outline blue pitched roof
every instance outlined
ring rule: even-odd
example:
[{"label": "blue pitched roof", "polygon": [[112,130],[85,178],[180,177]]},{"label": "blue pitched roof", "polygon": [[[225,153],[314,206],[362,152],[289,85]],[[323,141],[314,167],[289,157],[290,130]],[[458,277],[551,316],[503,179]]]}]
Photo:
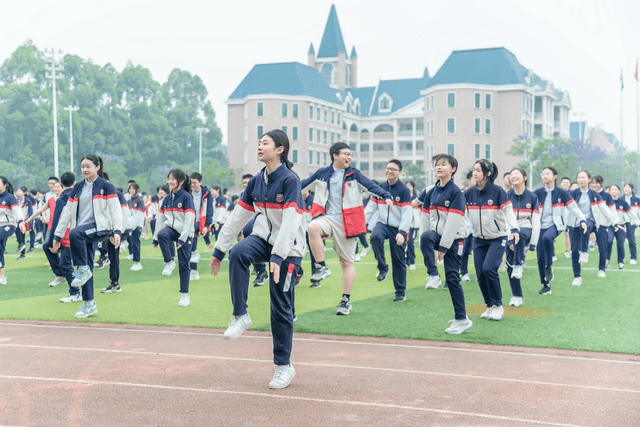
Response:
[{"label": "blue pitched roof", "polygon": [[360,88],[347,88],[346,91],[350,93],[354,99],[360,99],[360,114],[366,116],[368,114],[373,96],[375,92],[375,87],[362,87]]},{"label": "blue pitched roof", "polygon": [[248,74],[230,96],[229,99],[240,99],[250,95],[267,94],[298,96],[310,96],[337,104],[342,104],[337,95],[341,92],[330,87],[326,81],[316,69],[297,62],[287,63],[261,64],[255,65]]},{"label": "blue pitched roof", "polygon": [[313,46],[313,43],[311,43],[310,46],[308,53],[309,54],[314,54],[315,56],[315,50]]},{"label": "blue pitched roof", "polygon": [[357,52],[356,54],[355,44],[352,48],[351,54],[350,57],[353,58],[357,58]]},{"label": "blue pitched roof", "polygon": [[538,76],[539,75],[534,74],[533,79],[533,85],[540,88],[541,90],[545,90],[547,86],[548,82],[547,80],[544,80]]},{"label": "blue pitched roof", "polygon": [[586,121],[582,121],[578,122],[570,122],[570,138],[573,140],[578,141],[582,139],[583,140],[585,139],[586,131],[585,133],[586,127]]},{"label": "blue pitched roof", "polygon": [[347,54],[335,7],[335,5],[332,5],[328,19],[325,28],[320,46],[318,51],[317,58],[328,58],[337,57],[339,52],[344,52],[346,57]]},{"label": "blue pitched roof", "polygon": [[[429,83],[430,77],[426,76],[421,78],[392,80],[384,80],[380,81],[378,88],[371,115],[388,115],[395,112],[404,107],[417,100],[421,97],[420,91],[426,88]],[[378,100],[385,92],[393,100],[390,112],[380,112],[378,108],[379,105]]]},{"label": "blue pitched roof", "polygon": [[520,64],[516,57],[508,50],[503,47],[495,48],[455,51],[451,54],[442,66],[429,82],[428,87],[460,83],[466,83],[488,85],[526,84],[525,78],[528,74],[528,70]]}]

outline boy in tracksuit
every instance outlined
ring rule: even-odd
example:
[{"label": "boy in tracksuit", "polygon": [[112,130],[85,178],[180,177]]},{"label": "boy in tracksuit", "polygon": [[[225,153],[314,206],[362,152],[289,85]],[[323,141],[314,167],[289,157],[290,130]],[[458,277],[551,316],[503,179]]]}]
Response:
[{"label": "boy in tracksuit", "polygon": [[[391,194],[394,208],[393,212],[391,206],[386,206],[384,201],[378,196],[372,195],[372,198],[365,211],[366,222],[372,230],[370,239],[378,265],[377,281],[384,281],[389,273],[389,267],[385,260],[384,241],[389,239],[393,271],[393,278],[395,293],[394,302],[402,302],[406,300],[406,276],[405,247],[413,216],[411,202],[411,194],[408,188],[399,179],[402,172],[402,163],[398,160],[392,158],[387,165],[385,172],[388,181],[381,184],[381,188]],[[372,217],[377,211],[380,216],[374,228],[371,222]]]},{"label": "boy in tracksuit", "polygon": [[139,194],[139,185],[134,182],[129,185],[128,190],[130,197],[127,203],[129,210],[131,221],[131,233],[129,239],[129,250],[133,265],[130,270],[137,271],[143,269],[140,263],[141,249],[141,242],[140,240],[145,219],[145,208],[143,199]]},{"label": "boy in tracksuit", "polygon": [[220,187],[214,185],[211,190],[212,196],[215,206],[213,216],[213,221],[214,235],[217,241],[220,230],[224,224],[226,220],[227,216],[227,200],[221,193]]},{"label": "boy in tracksuit", "polygon": [[336,315],[348,315],[352,307],[350,297],[355,278],[355,270],[354,265],[357,237],[367,231],[360,186],[380,197],[380,202],[392,207],[391,194],[369,180],[357,169],[351,167],[352,154],[349,145],[339,141],[331,146],[332,165],[318,170],[310,177],[302,181],[301,186],[303,190],[315,190],[311,211],[312,220],[308,227],[309,245],[316,260],[311,278],[312,283],[318,283],[325,278],[330,276],[331,272],[325,263],[323,237],[333,238],[333,247],[339,257],[342,270],[343,293]]},{"label": "boy in tracksuit", "polygon": [[[110,284],[108,287],[101,289],[101,293],[118,293],[122,291],[121,286],[119,283],[120,270],[119,249],[116,248],[111,241],[108,240],[102,244],[107,246],[108,259],[110,260],[109,267],[109,272]],[[120,189],[116,188],[116,192],[122,210],[123,218],[128,219],[123,221],[123,225],[122,232],[131,227],[128,224],[131,220],[129,207],[124,195]],[[109,180],[107,175],[105,172],[106,179]]]},{"label": "boy in tracksuit", "polygon": [[193,198],[194,207],[196,214],[194,226],[194,235],[190,263],[190,280],[199,280],[200,278],[197,269],[197,264],[200,260],[200,256],[197,247],[198,237],[207,233],[213,221],[213,198],[207,187],[202,185],[202,175],[194,172],[190,175],[191,181],[191,194]]},{"label": "boy in tracksuit", "polygon": [[[33,206],[31,200],[27,195],[27,190],[25,186],[19,187],[16,191],[15,196],[18,200],[18,202],[23,212],[23,218],[29,218],[33,213]],[[20,256],[16,259],[21,260],[26,259],[25,253],[26,249],[26,232],[22,233],[19,229],[15,231],[18,244],[18,252],[20,252]]]}]

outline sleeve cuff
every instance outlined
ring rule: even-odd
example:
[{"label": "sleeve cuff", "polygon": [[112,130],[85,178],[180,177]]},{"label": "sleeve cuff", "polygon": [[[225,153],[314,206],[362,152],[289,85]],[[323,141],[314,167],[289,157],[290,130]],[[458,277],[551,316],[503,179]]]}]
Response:
[{"label": "sleeve cuff", "polygon": [[213,255],[211,255],[221,261],[224,259],[225,255],[225,253],[224,253],[218,249],[215,249]]},{"label": "sleeve cuff", "polygon": [[283,258],[275,254],[271,256],[270,262],[273,262],[280,266],[283,260]]},{"label": "sleeve cuff", "polygon": [[447,253],[449,249],[445,247],[440,245],[438,248],[438,251],[443,253]]},{"label": "sleeve cuff", "polygon": [[517,233],[515,234],[519,233],[519,229],[513,229],[512,228],[511,233]]},{"label": "sleeve cuff", "polygon": [[530,245],[530,251],[535,251],[536,249],[536,245]]},{"label": "sleeve cuff", "polygon": [[113,233],[114,235],[118,235],[121,236],[121,234],[122,234],[120,230],[114,230]]},{"label": "sleeve cuff", "polygon": [[152,245],[158,245],[158,241],[156,240],[152,240]]}]

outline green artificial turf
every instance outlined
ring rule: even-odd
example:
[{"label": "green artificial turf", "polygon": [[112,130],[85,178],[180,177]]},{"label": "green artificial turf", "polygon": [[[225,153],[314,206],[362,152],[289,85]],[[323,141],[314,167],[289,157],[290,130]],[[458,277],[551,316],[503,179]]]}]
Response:
[{"label": "green artificial turf", "polygon": [[[564,242],[559,237],[556,246],[559,258],[554,267],[553,294],[544,296],[536,294],[540,287],[534,254],[529,254],[523,280],[524,306],[519,308],[507,307],[505,318],[499,322],[480,319],[479,315],[484,309],[480,292],[474,276],[473,260],[469,264],[472,281],[463,284],[469,317],[474,326],[462,335],[454,336],[443,333],[454,314],[449,293],[443,289],[425,291],[426,273],[424,266],[418,264],[416,271],[408,271],[407,302],[392,303],[394,293],[391,273],[383,283],[374,279],[377,272],[374,256],[371,252],[356,266],[357,278],[352,294],[353,309],[349,316],[336,316],[336,308],[342,293],[339,265],[335,253],[331,249],[327,251],[327,263],[334,274],[322,282],[322,288],[309,288],[310,269],[308,259],[302,264],[307,273],[296,290],[296,331],[323,334],[389,337],[601,351],[640,354],[640,322],[636,314],[640,293],[640,267],[627,265],[624,271],[609,269],[605,280],[597,278],[597,251],[590,252],[590,259],[583,269],[583,286],[571,287],[573,276],[570,263],[563,255]],[[159,249],[154,249],[144,240],[142,254],[143,271],[129,271],[132,263],[121,256],[121,275],[122,293],[101,294],[99,289],[108,285],[108,267],[95,271],[95,292],[98,309],[97,316],[82,320],[73,319],[79,303],[64,304],[57,301],[68,294],[66,282],[53,289],[47,286],[53,278],[41,250],[29,255],[26,261],[17,261],[14,252],[6,255],[8,286],[0,286],[0,318],[112,323],[166,325],[225,328],[232,313],[226,261],[219,276],[215,278],[209,274],[208,255],[201,251],[199,269],[201,280],[190,283],[191,306],[186,308],[178,307],[179,288],[178,269],[168,279],[161,276],[163,263]],[[268,287],[249,288],[249,312],[253,320],[253,329],[269,330],[269,296]],[[506,274],[502,272],[501,277],[504,304],[508,304],[511,293]]]}]

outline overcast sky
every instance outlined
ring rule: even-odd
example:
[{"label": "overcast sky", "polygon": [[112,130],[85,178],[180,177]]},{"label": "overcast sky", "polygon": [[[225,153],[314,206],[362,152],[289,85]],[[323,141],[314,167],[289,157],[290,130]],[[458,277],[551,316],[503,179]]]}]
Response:
[{"label": "overcast sky", "polygon": [[624,120],[623,143],[633,151],[637,146],[636,82],[633,76],[637,58],[640,54],[640,0],[438,1],[373,0],[355,1],[295,1],[113,0],[107,1],[65,0],[3,1],[0,31],[0,60],[4,61],[24,40],[31,39],[38,48],[52,47],[87,58],[100,65],[112,63],[120,72],[129,60],[150,69],[155,80],[164,83],[172,69],[180,68],[201,76],[206,86],[226,143],[227,114],[224,102],[255,64],[271,62],[307,62],[307,51],[312,41],[317,52],[331,5],[335,4],[348,54],[354,44],[358,54],[358,86],[372,86],[380,79],[421,77],[425,66],[433,76],[453,50],[458,50],[504,46],[517,56],[519,62],[544,78],[552,80],[556,88],[569,91],[575,113],[583,111],[591,126],[599,124],[620,138],[620,70],[624,76]]}]

